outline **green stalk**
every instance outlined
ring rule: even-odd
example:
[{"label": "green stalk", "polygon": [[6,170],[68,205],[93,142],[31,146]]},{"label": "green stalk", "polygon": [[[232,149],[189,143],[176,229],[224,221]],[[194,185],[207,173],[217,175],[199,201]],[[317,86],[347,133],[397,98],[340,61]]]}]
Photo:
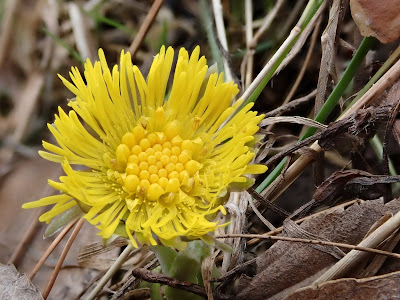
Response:
[{"label": "green stalk", "polygon": [[[375,38],[369,37],[365,37],[359,47],[356,53],[352,59],[349,65],[346,69],[342,77],[339,81],[337,85],[330,95],[318,114],[314,119],[316,122],[324,123],[329,115],[332,111],[336,105],[342,95],[354,76],[361,63],[373,44]],[[259,194],[276,179],[282,171],[286,161],[285,157],[275,168],[264,180],[256,189]],[[317,128],[310,127],[305,133],[299,140],[303,140],[311,136],[316,132]]]},{"label": "green stalk", "polygon": [[350,104],[345,110],[343,113],[344,113],[354,104],[375,84],[378,80],[395,62],[400,56],[400,47],[399,45],[396,49],[385,62],[375,74],[368,82],[357,94]]},{"label": "green stalk", "polygon": [[[293,36],[295,28],[299,29],[301,33],[315,14],[318,9],[325,0],[310,0],[307,5],[298,23],[298,25],[294,28],[289,36],[276,52],[272,58],[271,58],[269,63],[273,63],[269,70],[264,76],[262,80],[258,83],[258,78],[263,72],[262,70],[260,73],[250,86],[244,93],[242,97],[245,101],[242,106],[243,107],[251,102],[255,102],[262,91],[268,83],[284,59],[297,41],[299,34]],[[253,88],[252,85],[257,83],[257,86]],[[264,69],[269,65],[267,64]]]},{"label": "green stalk", "polygon": [[[372,37],[365,37],[361,43],[357,51],[342,76],[337,85],[328,98],[321,109],[315,117],[314,120],[321,123],[324,123],[338,102],[340,98],[343,94],[351,81],[366,55],[372,46],[375,39]],[[300,139],[300,141],[311,136],[316,132],[317,128],[311,126],[304,134]]]}]

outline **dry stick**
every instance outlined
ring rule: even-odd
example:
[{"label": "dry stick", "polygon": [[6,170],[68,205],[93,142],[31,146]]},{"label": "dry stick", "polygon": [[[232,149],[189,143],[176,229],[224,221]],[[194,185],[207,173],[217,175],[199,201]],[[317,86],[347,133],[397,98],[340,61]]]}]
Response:
[{"label": "dry stick", "polygon": [[73,299],[76,300],[81,300],[81,296],[84,295],[91,286],[93,284],[102,277],[103,277],[106,272],[106,270],[102,270],[93,278],[92,278],[82,291]]},{"label": "dry stick", "polygon": [[314,114],[316,115],[321,109],[326,99],[327,88],[328,84],[329,74],[337,83],[337,77],[335,67],[335,57],[337,46],[336,40],[337,32],[340,20],[343,16],[343,9],[341,5],[342,0],[333,0],[332,4],[329,11],[329,18],[328,23],[321,37],[322,56],[321,59],[319,77],[318,75],[317,95],[315,101]]},{"label": "dry stick", "polygon": [[[194,283],[183,281],[161,274],[157,274],[145,269],[137,268],[132,271],[132,275],[138,278],[140,278],[148,282],[154,283],[158,283],[167,285],[171,287],[181,289],[203,297],[208,297],[204,287]],[[230,299],[228,296],[214,295],[215,299]]]},{"label": "dry stick", "polygon": [[61,268],[66,256],[68,253],[75,239],[83,225],[85,220],[82,218],[77,222],[76,227],[75,227],[64,248],[59,259],[51,277],[47,286],[44,292],[43,293],[43,298],[46,300],[53,286]]},{"label": "dry stick", "polygon": [[295,2],[295,4],[291,6],[291,7],[289,12],[286,11],[289,15],[286,17],[285,22],[280,28],[280,29],[276,34],[276,40],[282,40],[287,34],[287,33],[292,26],[298,21],[299,16],[306,5],[306,2],[310,0],[298,0],[296,1],[291,1],[291,3]]},{"label": "dry stick", "polygon": [[165,0],[155,0],[139,30],[135,38],[130,46],[128,50],[130,53],[133,58],[135,54],[147,33],[156,16],[160,9],[164,1]]},{"label": "dry stick", "polygon": [[251,82],[253,77],[254,59],[255,50],[254,47],[251,47],[250,44],[253,37],[253,11],[252,0],[246,0],[245,3],[245,15],[246,21],[245,25],[246,33],[246,45],[247,49],[245,58],[246,60],[246,70],[244,84],[245,89],[247,89]]},{"label": "dry stick", "polygon": [[222,5],[220,0],[212,0],[213,10],[216,27],[217,33],[218,38],[223,49],[222,58],[223,58],[224,68],[225,77],[227,81],[231,81],[233,78],[230,67],[230,65],[225,55],[229,53],[228,48],[225,26],[224,24],[222,10]]},{"label": "dry stick", "polygon": [[[117,300],[121,298],[124,294],[135,288],[134,286],[139,279],[138,279],[132,275],[130,275],[126,281],[119,290],[115,292],[112,296],[110,300]],[[157,257],[144,266],[143,268],[146,269],[153,269],[158,263]],[[137,267],[142,267],[138,265]]]},{"label": "dry stick", "polygon": [[129,255],[130,253],[134,248],[132,244],[133,243],[129,243],[124,250],[113,264],[106,273],[101,279],[97,285],[92,291],[89,295],[86,300],[91,300],[95,299],[97,295],[98,295],[109,280],[122,265],[125,261]]},{"label": "dry stick", "polygon": [[[323,213],[328,213],[342,207],[346,207],[356,203],[360,203],[364,201],[363,200],[357,199],[350,201],[325,210],[319,212],[303,218],[296,220],[295,221],[296,224],[299,224],[307,220],[315,217]],[[282,225],[281,227],[279,227],[274,230],[267,232],[261,235],[270,236],[275,235],[280,233],[284,230]],[[262,240],[262,238],[256,238],[252,239],[247,242],[247,246],[249,246],[253,245]]]},{"label": "dry stick", "polygon": [[280,106],[275,109],[265,113],[265,118],[280,115],[280,114],[289,112],[301,104],[309,102],[311,99],[315,97],[317,90],[316,92],[316,89],[309,93],[309,94],[294,100],[293,100],[286,104],[284,104]]},{"label": "dry stick", "polygon": [[[386,239],[396,230],[400,227],[400,212],[397,212],[395,215],[378,228],[362,241],[358,245],[358,246],[348,253],[331,268],[322,275],[315,281],[314,281],[313,285],[317,285],[332,279],[335,279],[340,277],[348,270],[356,265],[363,257],[362,253],[355,250],[362,250],[359,248],[366,248],[375,247],[379,245],[382,241]],[[392,257],[400,256],[398,253],[397,255]]]},{"label": "dry stick", "polygon": [[[335,246],[340,248],[351,249],[349,253],[356,250],[377,254],[384,255],[395,258],[400,259],[400,254],[385,251],[364,246],[360,243],[361,246],[357,246],[349,244],[332,242],[329,241],[298,238],[279,236],[269,236],[254,234],[229,234],[225,235],[215,235],[215,238],[257,238],[273,240],[282,241],[294,242],[310,244],[318,245],[331,246]],[[394,230],[398,228],[396,227]],[[392,233],[393,231],[389,232]]]},{"label": "dry stick", "polygon": [[42,256],[33,269],[29,275],[29,279],[32,280],[43,264],[48,257],[59,243],[70,230],[76,223],[78,221],[76,220],[67,225],[53,241]]},{"label": "dry stick", "polygon": [[[319,29],[321,22],[321,17],[318,17],[311,39],[311,42],[303,65],[291,89],[286,97],[283,102],[281,106],[287,104],[293,96],[297,89],[304,75],[312,56],[313,50],[315,46],[319,31]],[[267,127],[266,131],[272,131],[274,124],[272,124]]]},{"label": "dry stick", "polygon": [[[395,81],[400,77],[400,60],[398,60],[358,101],[348,110],[341,115],[338,119],[339,120],[346,118],[351,115],[357,110],[369,106],[375,98],[379,95]],[[313,159],[313,157],[306,155],[302,155],[291,165],[285,173],[282,181],[278,189],[275,189],[273,193],[269,196],[269,200],[273,201],[283,193],[311,162]],[[322,149],[316,140],[310,147],[313,150],[319,153]]]},{"label": "dry stick", "polygon": [[[385,262],[387,258],[388,257],[382,256],[375,256],[371,261],[367,267],[359,273],[358,273],[356,277],[359,278],[363,278],[375,276],[376,274]],[[392,252],[400,240],[400,233],[398,229],[394,234],[387,239],[381,248],[381,250]]]}]

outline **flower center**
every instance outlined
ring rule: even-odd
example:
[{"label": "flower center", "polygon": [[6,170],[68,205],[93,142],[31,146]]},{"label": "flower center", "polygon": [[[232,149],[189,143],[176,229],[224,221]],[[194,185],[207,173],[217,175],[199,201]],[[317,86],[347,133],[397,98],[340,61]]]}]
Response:
[{"label": "flower center", "polygon": [[158,200],[160,196],[166,193],[177,193],[182,186],[190,187],[194,182],[193,176],[201,168],[201,164],[193,159],[194,143],[190,140],[185,140],[180,137],[179,132],[179,126],[171,121],[165,127],[163,132],[152,132],[148,131],[140,124],[133,128],[132,132],[126,133],[116,151],[116,160],[112,163],[116,170],[120,173],[121,183],[128,194],[143,195],[150,200],[154,201]]}]

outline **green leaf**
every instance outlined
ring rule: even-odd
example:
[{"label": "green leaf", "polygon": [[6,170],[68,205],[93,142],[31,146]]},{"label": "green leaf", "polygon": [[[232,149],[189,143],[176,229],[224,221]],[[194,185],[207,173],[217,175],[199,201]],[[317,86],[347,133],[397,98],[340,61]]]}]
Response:
[{"label": "green leaf", "polygon": [[[210,255],[211,251],[209,246],[200,240],[187,242],[187,248],[181,254],[168,247],[160,245],[151,247],[159,260],[163,273],[164,274],[177,279],[180,280],[202,285],[203,283],[201,269],[201,265],[203,260]],[[167,286],[165,286],[164,291],[168,300],[184,300],[186,299],[191,300],[203,299],[202,297],[194,295],[194,294]],[[152,293],[157,293],[157,288],[155,285],[152,289]]]},{"label": "green leaf", "polygon": [[76,205],[69,209],[63,213],[53,218],[48,225],[44,234],[44,238],[47,238],[53,235],[62,229],[67,225],[72,222],[75,221],[85,214],[84,213],[79,206]]},{"label": "green leaf", "polygon": [[157,245],[155,246],[151,246],[151,249],[155,254],[161,266],[163,274],[170,276],[170,269],[178,254],[176,251],[168,247],[161,245]]}]

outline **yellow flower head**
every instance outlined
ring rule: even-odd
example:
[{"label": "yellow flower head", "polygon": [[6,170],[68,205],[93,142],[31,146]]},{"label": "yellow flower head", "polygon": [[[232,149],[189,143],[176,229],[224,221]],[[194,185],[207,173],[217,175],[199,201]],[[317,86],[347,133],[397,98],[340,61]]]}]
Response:
[{"label": "yellow flower head", "polygon": [[[241,104],[240,100],[230,107],[232,100],[238,92],[237,86],[231,82],[224,83],[222,74],[215,73],[209,74],[205,57],[199,58],[200,47],[196,47],[190,56],[185,49],[180,49],[170,92],[167,87],[175,50],[162,47],[159,54],[155,57],[146,80],[136,66],[132,65],[130,53],[121,52],[120,67],[114,66],[110,73],[103,51],[99,50],[99,60],[93,66],[89,59],[84,66],[85,82],[77,68],[72,68],[70,75],[72,83],[60,76],[61,80],[77,98],[68,102],[72,110],[67,114],[60,108],[53,124],[47,126],[57,141],[58,146],[43,141],[43,147],[50,152],[39,151],[40,156],[48,160],[61,163],[66,175],[60,177],[60,182],[49,181],[50,185],[62,193],[24,204],[24,209],[55,204],[52,209],[41,216],[39,220],[48,222],[57,215],[77,205],[85,212],[85,219],[100,229],[99,235],[106,239],[116,232],[130,238],[133,244],[137,246],[134,236],[142,243],[156,244],[155,235],[165,244],[173,244],[182,237],[199,238],[221,226],[211,220],[217,211],[225,212],[222,205],[232,184],[245,184],[249,180],[245,175],[266,172],[266,166],[249,164],[255,155],[251,144],[258,129],[257,125],[263,117],[250,110],[252,104],[247,105],[232,117],[233,113]],[[87,166],[86,170],[74,170],[71,165]]]}]

